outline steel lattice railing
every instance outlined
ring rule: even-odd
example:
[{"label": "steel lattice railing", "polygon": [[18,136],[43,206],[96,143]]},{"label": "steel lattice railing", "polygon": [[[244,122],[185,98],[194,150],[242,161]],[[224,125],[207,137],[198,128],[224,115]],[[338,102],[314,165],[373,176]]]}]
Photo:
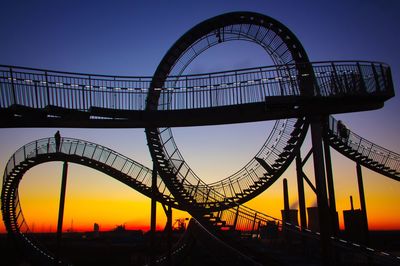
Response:
[{"label": "steel lattice railing", "polygon": [[329,133],[335,138],[329,140],[332,146],[336,148],[341,152],[357,160],[366,166],[387,175],[400,181],[400,154],[394,152],[380,146],[362,137],[345,127],[346,134],[340,132],[337,120],[333,116],[329,116]]},{"label": "steel lattice railing", "polygon": [[[73,73],[6,66],[0,66],[0,108],[6,108],[16,105],[39,109],[50,107],[57,107],[74,110],[89,112],[91,107],[120,110],[145,110],[147,95],[150,89],[151,77],[129,77]],[[297,65],[288,64],[279,66],[263,67],[195,75],[169,76],[161,88],[152,88],[160,91],[159,110],[179,110],[228,106],[264,102],[266,97],[281,96],[300,96],[299,83],[305,79],[309,79],[308,74],[298,74],[296,70]],[[370,94],[393,95],[393,89],[390,85],[390,67],[383,63],[356,61],[340,61],[336,62],[319,62],[311,63],[315,75],[314,92],[314,96],[331,97]]]},{"label": "steel lattice railing", "polygon": [[[122,155],[103,146],[81,140],[68,138],[62,138],[61,144],[60,153],[56,153],[56,146],[54,138],[48,138],[31,142],[17,150],[11,157],[7,164],[4,174],[2,196],[2,204],[3,218],[7,219],[11,219],[12,227],[11,231],[24,241],[40,254],[54,261],[53,255],[49,253],[35,241],[28,237],[29,232],[29,228],[23,216],[17,188],[11,189],[10,184],[14,178],[21,178],[26,169],[24,167],[30,168],[29,163],[43,156],[49,158],[53,155],[60,154],[66,154],[76,156],[77,161],[89,159],[94,162],[98,161],[115,169],[110,175],[115,176],[119,173],[130,174],[138,179],[146,187],[150,185],[147,178],[149,169]],[[268,215],[258,212],[243,205],[237,205],[236,207],[219,211],[211,212],[207,214],[221,225],[215,225],[223,230],[240,232],[240,235],[252,238],[259,238],[262,228],[275,223],[277,230],[282,231],[284,227],[291,232],[297,235],[317,240],[319,237],[319,232],[312,232],[307,229],[302,230],[298,225],[285,222]],[[332,238],[333,243],[335,247],[358,251],[363,256],[372,257],[380,259],[386,259],[390,262],[399,261],[390,254],[374,250],[370,248],[346,241],[342,239]],[[128,171],[126,166],[127,162],[134,164],[128,168],[137,167],[142,169],[140,171],[132,170]],[[146,172],[142,175],[138,174],[143,171]],[[57,157],[52,160],[60,160]],[[45,163],[45,160],[37,163]]]}]

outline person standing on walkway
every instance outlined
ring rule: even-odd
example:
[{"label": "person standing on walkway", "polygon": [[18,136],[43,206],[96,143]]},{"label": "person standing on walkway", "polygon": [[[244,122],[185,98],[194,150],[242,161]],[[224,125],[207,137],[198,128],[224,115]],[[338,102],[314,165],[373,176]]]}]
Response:
[{"label": "person standing on walkway", "polygon": [[59,131],[57,129],[57,131],[54,136],[56,145],[56,152],[60,152],[61,136]]}]

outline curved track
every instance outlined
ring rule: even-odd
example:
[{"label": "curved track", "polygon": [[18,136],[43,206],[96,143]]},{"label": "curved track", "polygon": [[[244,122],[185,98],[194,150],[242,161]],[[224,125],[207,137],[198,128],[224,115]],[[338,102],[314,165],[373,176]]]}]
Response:
[{"label": "curved track", "polygon": [[[384,101],[394,96],[390,70],[386,64],[374,62],[322,62],[310,63],[304,49],[293,33],[278,21],[260,14],[248,12],[233,12],[214,17],[199,24],[182,36],[170,49],[162,60],[153,77],[122,77],[60,72],[5,66],[0,66],[0,113],[3,127],[33,126],[38,127],[146,127],[146,134],[150,152],[158,174],[156,200],[176,208],[186,210],[204,226],[222,237],[224,230],[247,232],[250,236],[275,219],[241,205],[265,190],[278,179],[290,164],[300,148],[308,129],[308,120],[302,117],[314,116],[317,109],[319,115],[376,109],[382,107]],[[151,170],[103,146],[75,139],[63,139],[61,152],[56,152],[54,140],[50,138],[30,143],[18,150],[9,160],[4,174],[2,196],[2,211],[7,230],[19,238],[40,256],[55,259],[22,233],[28,229],[21,210],[18,195],[18,185],[24,173],[33,166],[47,161],[68,161],[84,165],[101,171],[132,187],[147,196],[151,196]],[[206,125],[280,119],[277,122],[262,148],[242,169],[232,175],[212,184],[206,184],[194,173],[181,154],[174,140],[171,129],[158,127],[175,126]],[[273,60],[276,66],[192,75],[181,75],[191,62],[204,51],[220,43],[236,40],[249,41],[260,45]],[[332,117],[325,138],[335,148],[350,158],[373,170],[399,181],[399,156],[364,140],[350,131],[350,138],[342,139],[335,130],[335,122]]]},{"label": "curved track", "polygon": [[[307,125],[302,118],[295,121],[278,121],[266,142],[258,154],[251,161],[235,174],[216,183],[207,185],[197,176],[184,159],[174,140],[172,132],[169,128],[162,129],[152,128],[146,128],[146,135],[152,159],[157,165],[157,170],[175,197],[190,208],[194,205],[210,210],[229,208],[253,198],[271,185],[286,168],[294,157],[290,151],[300,146],[307,130]],[[306,76],[306,79],[300,81],[296,90],[299,95],[312,95],[312,86],[304,86],[310,84],[312,75],[307,54],[295,35],[281,23],[267,16],[249,12],[233,12],[211,18],[197,25],[184,34],[168,51],[160,63],[154,74],[150,88],[146,110],[169,109],[175,100],[171,97],[161,97],[160,91],[154,88],[165,87],[168,76],[173,75],[179,77],[194,59],[210,48],[227,41],[247,41],[255,43],[263,48],[270,56],[276,65],[281,65],[276,69],[279,74],[283,73],[289,77]],[[236,84],[241,84],[241,79],[236,76],[234,80]],[[286,145],[289,138],[291,141],[290,146]],[[262,167],[260,161],[267,167]],[[286,152],[287,147],[291,147]]]},{"label": "curved track", "polygon": [[[77,139],[63,138],[62,139],[60,152],[56,152],[56,146],[54,138],[46,138],[29,143],[17,150],[7,163],[3,178],[3,183],[1,199],[2,203],[2,212],[4,221],[7,231],[14,234],[20,238],[24,238],[24,242],[33,253],[42,253],[50,258],[55,259],[52,255],[43,253],[45,249],[40,248],[40,245],[29,239],[23,234],[29,231],[22,212],[18,195],[18,187],[21,180],[26,171],[39,164],[52,161],[67,161],[86,166],[102,172],[133,188],[139,192],[149,197],[152,197],[151,184],[152,170],[118,153],[103,146]],[[168,190],[160,177],[157,178],[158,192],[155,199],[162,203],[180,209],[181,207]]]},{"label": "curved track", "polygon": [[[151,170],[124,156],[103,146],[77,139],[63,138],[60,152],[55,152],[55,143],[53,137],[32,142],[20,148],[9,160],[3,176],[2,205],[3,218],[8,232],[14,235],[20,244],[24,245],[25,250],[29,250],[30,255],[38,258],[43,265],[54,262],[55,257],[37,242],[28,236],[29,229],[23,215],[18,195],[18,186],[25,172],[36,165],[52,161],[67,161],[93,168],[111,176],[147,196],[151,196]],[[241,205],[238,205],[234,208],[204,213],[200,216],[202,226],[212,229],[216,243],[211,246],[224,245],[228,253],[237,251],[226,245],[216,238],[224,239],[240,249],[243,244],[236,239],[230,237],[224,232],[241,232],[241,239],[245,236],[252,238],[253,234],[257,235],[268,223],[283,224],[279,220]],[[398,261],[395,257],[338,239],[333,239],[338,247],[353,250],[375,258],[388,260],[390,263]],[[157,200],[175,208],[183,208],[177,203],[159,177]],[[175,252],[174,259],[179,260],[185,251],[192,241],[191,237],[187,237],[179,243]],[[300,234],[299,228],[292,225],[286,224],[295,234]],[[304,232],[306,237],[318,238],[318,234]],[[199,235],[198,230],[190,233],[196,237],[204,238],[204,235]],[[381,169],[378,165],[374,170],[380,173]],[[210,234],[207,229],[202,229],[206,234]],[[241,260],[250,260],[244,256]]]},{"label": "curved track", "polygon": [[[380,71],[382,78],[370,82],[369,78],[378,77],[375,64],[366,72],[359,63],[355,65],[359,74],[345,69],[339,76],[335,64],[327,67],[321,71],[315,72],[303,47],[294,34],[279,22],[271,18],[260,14],[248,12],[233,12],[214,17],[195,26],[181,37],[169,50],[161,61],[154,75],[150,86],[146,110],[150,111],[170,109],[177,100],[171,96],[163,95],[157,88],[166,87],[169,76],[175,76],[178,82],[181,75],[189,64],[203,52],[212,47],[226,41],[240,40],[252,42],[262,47],[276,64],[277,74],[288,77],[285,87],[278,81],[282,96],[287,95],[318,99],[327,96],[331,99],[340,100],[342,106],[355,94],[361,94],[363,98],[371,92],[377,96],[379,95],[378,89],[391,87],[390,78],[381,67]],[[197,219],[195,212],[219,210],[241,204],[255,197],[269,187],[287,168],[294,158],[305,137],[308,127],[308,122],[303,118],[284,120],[277,121],[270,135],[258,154],[251,159],[249,163],[236,173],[215,183],[206,185],[194,172],[186,162],[175,143],[171,129],[167,128],[146,128],[146,133],[148,144],[153,161],[157,164],[157,170],[170,190],[180,203],[185,205]],[[305,109],[302,101],[278,97],[275,102],[266,97],[266,108],[274,109],[274,105],[278,105],[281,112],[284,113],[281,106],[290,106],[294,104],[293,109]],[[313,101],[312,110],[318,110],[318,104]],[[325,107],[321,107],[320,113],[326,111]],[[300,112],[297,117],[305,114]]]},{"label": "curved track", "polygon": [[333,148],[347,157],[352,160],[376,172],[400,182],[400,154],[391,151],[365,139],[348,129],[346,129],[347,134],[341,135],[338,129],[338,121],[331,116],[329,118],[329,123],[325,137],[325,138]]}]

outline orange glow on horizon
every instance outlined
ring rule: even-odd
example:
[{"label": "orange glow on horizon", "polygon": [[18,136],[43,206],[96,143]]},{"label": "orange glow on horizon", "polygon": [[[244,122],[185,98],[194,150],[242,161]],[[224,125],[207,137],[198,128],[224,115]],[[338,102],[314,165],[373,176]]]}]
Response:
[{"label": "orange glow on horizon", "polygon": [[[150,223],[150,199],[112,178],[97,171],[73,164],[69,164],[63,231],[69,230],[82,232],[87,231],[93,231],[93,223],[99,223],[101,232],[112,230],[118,225],[125,225],[127,229],[148,231]],[[38,232],[56,231],[57,224],[60,184],[62,163],[56,162],[38,166],[28,171],[21,182],[19,193],[24,216],[31,230]],[[396,204],[398,197],[399,183],[363,168],[364,186],[367,197],[366,199],[369,230],[400,230],[400,206]],[[343,210],[350,210],[349,195],[353,196],[355,209],[360,208],[356,175],[354,163],[332,152],[335,157],[334,169],[335,181],[335,192],[338,215],[341,229],[344,229]],[[277,218],[281,218],[280,211],[283,207],[282,186],[282,179],[279,179],[266,191],[244,205]],[[288,179],[290,204],[297,209],[297,181],[294,167],[292,164],[283,176]],[[167,219],[161,206],[159,203],[157,209],[157,230],[163,230]],[[316,205],[315,195],[305,183],[306,202],[307,207]],[[191,217],[187,212],[173,210],[173,219]],[[312,167],[306,165],[305,172],[313,183]],[[0,223],[0,232],[5,232],[4,224]]]}]

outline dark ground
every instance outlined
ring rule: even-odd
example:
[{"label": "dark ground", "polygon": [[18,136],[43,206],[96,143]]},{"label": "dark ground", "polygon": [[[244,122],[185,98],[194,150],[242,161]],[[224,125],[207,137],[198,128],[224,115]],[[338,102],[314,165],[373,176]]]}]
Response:
[{"label": "dark ground", "polygon": [[[101,233],[100,237],[87,236],[83,239],[83,234],[75,233],[64,234],[62,242],[62,256],[72,263],[76,266],[86,265],[107,266],[111,265],[116,266],[141,265],[145,264],[149,254],[149,237],[138,232],[133,232],[127,231],[119,234]],[[400,231],[372,231],[370,234],[370,246],[378,250],[385,251],[400,256]],[[30,265],[19,251],[15,247],[12,240],[5,234],[0,234],[0,265],[7,266],[15,266]],[[55,252],[56,248],[55,234],[36,234],[35,237],[42,243],[51,250]],[[196,254],[190,255],[185,261],[185,265],[205,265],[203,262],[207,261],[206,257],[211,255],[204,251],[202,255]],[[165,235],[159,233],[157,237],[158,241],[157,252],[161,255],[166,248],[166,242]],[[177,241],[180,235],[175,233],[173,241]],[[210,261],[206,263],[209,266],[214,264]]]}]

